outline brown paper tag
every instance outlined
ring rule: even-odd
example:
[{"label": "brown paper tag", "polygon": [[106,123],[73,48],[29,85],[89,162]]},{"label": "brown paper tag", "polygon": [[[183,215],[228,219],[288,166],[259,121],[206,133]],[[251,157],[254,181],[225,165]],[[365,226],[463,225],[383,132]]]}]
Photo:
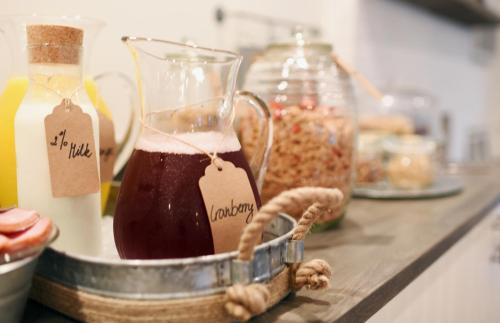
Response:
[{"label": "brown paper tag", "polygon": [[222,164],[222,170],[218,170],[217,166],[212,163],[205,169],[205,175],[199,179],[199,185],[209,219],[213,238],[215,253],[227,252],[236,250],[242,233],[246,224],[250,223],[253,217],[257,212],[257,206],[253,192],[246,172],[241,168],[237,168],[230,162],[219,159]]},{"label": "brown paper tag", "polygon": [[97,160],[94,141],[92,122],[91,118],[88,114],[83,113],[82,109],[70,102],[63,102],[54,108],[52,114],[46,116],[45,121],[45,129],[52,191],[53,197],[68,197],[84,195],[98,192],[100,188]]},{"label": "brown paper tag", "polygon": [[108,118],[102,113],[98,111],[99,119],[99,129],[100,163],[100,174],[101,182],[110,182],[113,177],[113,170],[114,164],[116,157],[116,143],[115,139],[114,126],[112,120]]}]

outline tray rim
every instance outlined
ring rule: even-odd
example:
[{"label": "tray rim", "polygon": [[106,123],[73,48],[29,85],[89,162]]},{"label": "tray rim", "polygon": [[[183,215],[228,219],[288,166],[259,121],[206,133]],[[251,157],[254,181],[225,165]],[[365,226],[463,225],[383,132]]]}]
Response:
[{"label": "tray rim", "polygon": [[[74,254],[60,251],[49,246],[48,249],[58,255],[68,257],[83,262],[93,263],[99,265],[104,265],[126,267],[135,267],[139,266],[144,267],[154,267],[177,266],[196,264],[200,264],[221,261],[237,257],[238,251],[227,252],[218,254],[184,258],[162,259],[108,259],[101,257]],[[255,247],[254,253],[284,240],[288,240],[297,224],[297,222],[294,218],[287,214],[279,212],[279,216],[288,219],[292,224],[292,229],[280,236],[266,242],[260,244]]]},{"label": "tray rim", "polygon": [[[149,260],[126,260],[92,257],[59,252],[51,248],[42,255],[36,271],[36,275],[65,286],[96,295],[124,299],[149,300],[183,299],[220,293],[233,283],[231,272],[232,263],[237,257],[238,251],[219,254],[188,258]],[[251,262],[253,282],[259,283],[268,282],[286,269],[285,257],[288,243],[298,222],[292,217],[281,212],[278,217],[267,226],[265,232],[271,233],[271,239],[255,247],[255,255]],[[192,277],[180,283],[178,282],[173,285],[151,289],[147,288],[141,289],[139,287],[144,278],[144,271],[151,271],[157,282],[161,281],[161,276],[170,271],[175,274],[190,269],[195,270],[186,276]],[[127,287],[120,284],[106,282],[107,277],[113,273],[120,275],[128,273],[133,277],[140,278],[135,283]],[[97,276],[102,269],[105,275],[98,279],[87,276],[92,272]],[[82,278],[81,274],[87,274],[86,278]],[[150,280],[146,285],[152,285]]]}]

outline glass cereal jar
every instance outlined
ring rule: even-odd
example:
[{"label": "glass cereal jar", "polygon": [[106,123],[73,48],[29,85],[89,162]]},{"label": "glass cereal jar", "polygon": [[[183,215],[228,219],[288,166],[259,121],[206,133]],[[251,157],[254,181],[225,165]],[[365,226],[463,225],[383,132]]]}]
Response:
[{"label": "glass cereal jar", "polygon": [[[319,220],[323,228],[333,226],[341,218],[350,199],[353,178],[356,129],[354,102],[350,79],[347,73],[336,64],[332,56],[332,45],[307,40],[299,30],[289,42],[270,44],[264,52],[250,66],[245,83],[246,88],[256,93],[268,103],[273,117],[273,144],[261,196],[265,202],[286,189],[307,186],[317,186],[341,189],[345,196],[345,202],[339,209],[330,211],[329,215]],[[239,132],[243,148],[249,158],[258,151],[256,127],[257,117],[250,114],[243,114],[239,119]]]}]

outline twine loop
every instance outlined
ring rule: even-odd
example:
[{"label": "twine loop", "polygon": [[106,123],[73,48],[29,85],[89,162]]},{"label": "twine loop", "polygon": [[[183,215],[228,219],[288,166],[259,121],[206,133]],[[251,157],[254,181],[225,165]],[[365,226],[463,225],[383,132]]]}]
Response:
[{"label": "twine loop", "polygon": [[263,313],[267,308],[267,303],[270,297],[270,293],[267,287],[261,284],[252,284],[245,286],[240,284],[236,284],[228,288],[226,292],[226,296],[227,300],[225,306],[226,311],[233,317],[238,320],[244,322],[249,320],[253,316]]},{"label": "twine loop", "polygon": [[332,271],[330,265],[326,261],[319,259],[314,259],[305,263],[295,264],[292,267],[292,288],[295,290],[299,290],[304,287],[308,288],[306,289],[317,290],[326,289],[330,287],[330,280],[332,275]]}]

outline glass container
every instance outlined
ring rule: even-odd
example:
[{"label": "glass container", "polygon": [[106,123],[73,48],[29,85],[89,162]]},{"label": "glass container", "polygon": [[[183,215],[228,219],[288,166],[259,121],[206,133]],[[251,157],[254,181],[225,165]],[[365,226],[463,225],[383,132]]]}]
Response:
[{"label": "glass container", "polygon": [[[229,161],[246,173],[257,205],[260,208],[258,185],[266,157],[246,160],[232,124],[234,117],[233,101],[243,100],[253,107],[269,127],[261,139],[262,155],[267,155],[271,122],[265,104],[250,93],[235,93],[236,76],[241,59],[239,55],[227,51],[215,50],[161,40],[137,37],[124,37],[123,41],[127,44],[136,63],[138,87],[142,110],[142,130],[126,169],[117,201],[114,220],[114,238],[120,257],[128,259],[146,259],[179,258],[214,254],[216,234],[211,228],[214,219],[205,206],[199,183],[214,155],[223,160]],[[236,249],[241,233],[239,229],[226,225],[224,234]],[[252,165],[255,160],[261,161],[259,165]],[[224,185],[219,181],[216,185]]]},{"label": "glass container", "polygon": [[428,137],[432,137],[435,140],[441,139],[442,134],[442,130],[440,126],[440,115],[437,109],[435,100],[433,96],[423,91],[409,88],[394,88],[385,92],[384,98],[382,103],[384,112],[390,114],[396,114],[407,117],[411,122],[413,126],[415,134]]},{"label": "glass container", "polygon": [[360,133],[358,137],[358,147],[356,159],[356,185],[368,185],[375,184],[384,180],[385,176],[384,163],[384,156],[382,144],[382,137],[377,133]]},{"label": "glass container", "polygon": [[387,179],[392,186],[403,189],[420,189],[428,187],[433,184],[437,170],[436,147],[436,142],[430,139],[415,135],[407,135],[409,136],[395,137],[384,142],[384,149],[387,155],[387,163],[386,167]]},{"label": "glass container", "polygon": [[363,100],[360,111],[359,126],[361,132],[366,131],[376,131],[394,135],[403,135],[414,134],[431,138],[435,141],[439,142],[443,140],[444,134],[444,130],[442,126],[441,113],[437,107],[435,98],[430,94],[424,91],[411,88],[402,88],[392,87],[385,90],[383,99],[379,102],[374,102],[371,98]]},{"label": "glass container", "polygon": [[[13,124],[15,143],[15,153],[17,185],[17,203],[20,208],[37,210],[42,216],[50,217],[61,230],[60,238],[53,244],[56,249],[71,253],[98,256],[101,249],[100,196],[98,168],[94,153],[99,152],[99,123],[97,113],[85,90],[83,80],[83,40],[85,33],[83,29],[60,25],[30,24],[25,27],[26,41],[28,88],[16,112]],[[58,167],[64,168],[61,163],[52,163],[48,147],[58,145],[51,142],[48,146],[48,116],[54,119],[56,107],[65,104],[62,117],[65,122],[55,126],[60,133],[54,137],[55,143],[59,142],[59,152],[69,156],[64,160],[71,160],[71,166],[65,166],[61,178],[71,178],[71,181],[54,180]],[[83,178],[88,176],[93,183],[97,182],[97,189],[92,188],[93,184],[83,191],[64,193],[56,193],[54,189],[56,181],[60,183],[59,187],[70,187],[75,179],[75,172],[66,171],[70,168],[79,170],[78,177]],[[85,141],[91,147],[95,148],[95,152],[89,152],[90,167],[79,167],[82,157],[75,157],[71,150],[78,146],[83,147]],[[83,138],[79,137],[79,133],[90,133]],[[72,125],[78,125],[77,131]]]},{"label": "glass container", "polygon": [[[316,186],[334,188],[338,188],[345,194],[345,201],[343,205],[319,220],[321,228],[331,227],[341,217],[350,198],[352,183],[354,148],[356,133],[356,114],[350,78],[347,73],[336,64],[332,57],[332,46],[326,43],[308,40],[299,28],[290,41],[270,44],[251,66],[246,77],[245,88],[255,92],[267,102],[270,107],[274,126],[273,144],[262,193],[263,200],[267,201],[284,190],[306,186]],[[248,129],[254,129],[256,118],[248,114],[240,116],[239,128],[240,136],[246,154],[251,157],[258,147],[256,134]]]}]

